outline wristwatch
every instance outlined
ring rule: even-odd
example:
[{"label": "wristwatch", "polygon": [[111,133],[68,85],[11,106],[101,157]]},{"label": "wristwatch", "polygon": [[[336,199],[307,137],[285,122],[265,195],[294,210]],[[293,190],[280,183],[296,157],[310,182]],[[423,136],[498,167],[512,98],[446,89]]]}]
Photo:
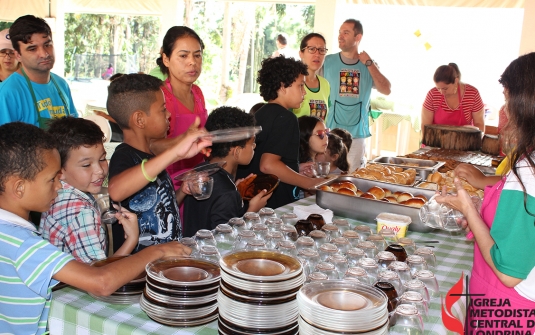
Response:
[{"label": "wristwatch", "polygon": [[368,67],[370,66],[375,62],[371,59],[370,59],[365,62],[365,66]]}]

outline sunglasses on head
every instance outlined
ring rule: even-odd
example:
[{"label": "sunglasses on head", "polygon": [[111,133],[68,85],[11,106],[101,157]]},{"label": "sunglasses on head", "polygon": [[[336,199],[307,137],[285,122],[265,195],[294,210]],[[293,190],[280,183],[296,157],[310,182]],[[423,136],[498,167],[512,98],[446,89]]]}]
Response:
[{"label": "sunglasses on head", "polygon": [[330,131],[329,127],[324,130],[319,130],[316,134],[312,134],[317,136],[322,140],[327,136],[329,135]]}]

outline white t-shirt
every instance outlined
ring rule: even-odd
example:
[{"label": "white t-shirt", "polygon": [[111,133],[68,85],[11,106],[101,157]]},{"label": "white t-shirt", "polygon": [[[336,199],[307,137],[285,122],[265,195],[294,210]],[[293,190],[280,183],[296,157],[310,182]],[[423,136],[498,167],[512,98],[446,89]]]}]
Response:
[{"label": "white t-shirt", "polygon": [[533,268],[530,272],[527,278],[514,287],[517,292],[523,297],[532,301],[535,301],[535,268]]}]

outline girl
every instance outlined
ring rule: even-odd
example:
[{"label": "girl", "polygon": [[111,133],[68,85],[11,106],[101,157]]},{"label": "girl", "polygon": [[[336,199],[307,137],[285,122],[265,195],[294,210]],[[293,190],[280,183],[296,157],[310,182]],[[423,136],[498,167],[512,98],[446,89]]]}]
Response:
[{"label": "girl", "polygon": [[328,102],[330,91],[330,86],[327,80],[316,73],[322,68],[327,51],[325,38],[321,35],[316,33],[310,33],[303,38],[300,45],[300,57],[302,62],[306,64],[308,68],[308,74],[305,78],[305,89],[306,93],[303,102],[299,108],[292,110],[297,117],[304,116],[310,116],[312,109],[317,110],[315,116],[321,117],[324,122],[328,112]]},{"label": "girl", "polygon": [[311,116],[303,116],[298,119],[300,134],[299,163],[316,162],[316,156],[319,154],[324,154],[328,144],[328,137],[329,131],[325,126],[324,122],[320,118]]},{"label": "girl", "polygon": [[503,323],[493,324],[492,330],[510,330],[507,326],[513,320],[519,320],[523,326],[534,317],[527,314],[497,317],[494,312],[501,309],[517,311],[535,309],[535,254],[532,250],[535,233],[535,132],[533,126],[535,122],[535,71],[535,52],[520,57],[511,63],[502,74],[500,81],[506,94],[506,109],[509,120],[505,129],[506,133],[507,143],[514,143],[514,148],[509,148],[511,169],[498,183],[485,187],[485,195],[480,214],[470,200],[470,195],[461,187],[459,179],[455,179],[458,194],[436,197],[437,202],[446,203],[462,212],[475,239],[474,262],[470,284],[470,293],[483,295],[485,299],[492,299],[503,302],[503,307],[471,304],[468,314],[469,333],[480,324],[486,324],[495,320],[503,320]]},{"label": "girl", "polygon": [[347,159],[347,149],[341,137],[333,133],[329,133],[328,138],[328,145],[325,152],[323,160],[326,162],[330,162],[330,174],[347,174],[349,167],[349,163]]}]

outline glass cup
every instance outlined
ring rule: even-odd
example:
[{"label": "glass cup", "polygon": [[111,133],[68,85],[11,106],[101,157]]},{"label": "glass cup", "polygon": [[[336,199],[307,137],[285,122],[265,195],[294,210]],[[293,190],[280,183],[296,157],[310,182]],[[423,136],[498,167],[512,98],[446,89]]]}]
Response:
[{"label": "glass cup", "polygon": [[343,237],[338,237],[334,239],[332,239],[330,243],[334,244],[338,249],[338,252],[344,255],[348,252],[347,251],[351,248],[351,245],[348,239]]},{"label": "glass cup", "polygon": [[284,224],[281,228],[280,232],[281,231],[283,235],[285,240],[290,241],[296,241],[298,237],[297,235],[297,231],[295,227],[289,224]]},{"label": "glass cup", "polygon": [[245,222],[245,229],[251,229],[253,224],[262,223],[259,214],[255,212],[246,212],[243,217],[243,219]]},{"label": "glass cup", "polygon": [[383,251],[386,249],[387,245],[387,244],[383,236],[378,234],[376,235],[370,235],[366,240],[371,242],[374,243],[379,251]]},{"label": "glass cup", "polygon": [[329,279],[327,275],[325,273],[319,272],[316,271],[316,272],[311,273],[307,278],[307,283],[315,282],[324,281]]},{"label": "glass cup", "polygon": [[274,209],[267,207],[263,207],[265,208],[261,208],[258,213],[260,217],[261,221],[261,223],[265,223],[265,221],[269,218],[276,218],[277,216],[274,210]]},{"label": "glass cup", "polygon": [[281,227],[284,225],[284,221],[282,219],[278,218],[270,218],[266,219],[265,223],[270,231],[280,231]]},{"label": "glass cup", "polygon": [[291,241],[285,240],[278,243],[277,250],[283,254],[294,257],[297,257],[297,250],[295,244]]},{"label": "glass cup", "polygon": [[379,233],[379,235],[383,236],[387,244],[388,245],[392,244],[396,244],[398,241],[397,234],[393,230],[388,228],[383,228]]},{"label": "glass cup", "polygon": [[378,273],[377,281],[380,282],[388,282],[392,284],[395,288],[398,295],[402,293],[403,292],[403,288],[401,280],[399,277],[398,273],[390,270],[386,270]]},{"label": "glass cup", "polygon": [[295,225],[295,224],[298,220],[298,216],[296,214],[292,213],[285,213],[280,216],[280,218],[284,224],[288,224]]},{"label": "glass cup", "polygon": [[314,239],[316,246],[316,248],[320,248],[318,247],[327,242],[327,236],[325,232],[321,230],[312,230],[314,231],[310,232],[308,236]]},{"label": "glass cup", "polygon": [[316,266],[316,271],[319,272],[326,274],[329,280],[334,280],[339,278],[334,264],[327,262],[319,262]]},{"label": "glass cup", "polygon": [[381,290],[382,291],[387,295],[388,299],[388,305],[387,303],[388,312],[392,312],[396,308],[398,300],[398,295],[394,285],[388,282],[380,281],[376,281],[374,285],[373,286]]},{"label": "glass cup", "polygon": [[347,251],[346,255],[348,262],[350,266],[356,266],[358,263],[358,261],[366,256],[365,252],[362,249],[358,248],[351,248]]},{"label": "glass cup", "polygon": [[227,224],[219,224],[213,231],[214,238],[216,241],[218,250],[222,253],[225,253],[231,250],[235,242],[234,232],[231,226]]},{"label": "glass cup", "polygon": [[359,234],[361,241],[366,241],[367,237],[373,234],[370,227],[366,225],[358,225],[353,229]]},{"label": "glass cup", "polygon": [[301,257],[304,261],[305,274],[306,273],[311,273],[316,270],[315,269],[316,265],[320,262],[320,257],[319,252],[315,250],[310,248],[304,248],[298,251],[298,257]]},{"label": "glass cup", "polygon": [[415,279],[418,279],[424,283],[427,289],[431,299],[435,299],[440,298],[439,284],[434,274],[434,273],[428,270],[420,270],[415,273]]},{"label": "glass cup", "polygon": [[199,258],[214,262],[218,264],[219,264],[219,260],[221,256],[218,250],[215,246],[209,245],[204,245],[200,247],[199,254]]},{"label": "glass cup", "polygon": [[244,220],[243,219],[238,217],[234,217],[229,220],[228,224],[232,227],[234,236],[237,236],[239,231],[244,230],[246,225]]},{"label": "glass cup", "polygon": [[[437,203],[435,199],[436,195],[420,208],[419,216],[422,222],[426,225],[433,228],[449,231],[458,231],[462,230],[462,221],[465,219],[462,213],[444,204]],[[478,210],[481,206],[481,199],[477,196],[472,196],[471,199]]]},{"label": "glass cup", "polygon": [[308,220],[298,220],[294,226],[297,232],[298,236],[307,236],[313,229],[314,231],[312,223]]},{"label": "glass cup", "polygon": [[296,247],[298,251],[302,249],[307,248],[315,249],[315,244],[314,240],[310,237],[304,236],[302,236],[298,238],[296,242]]},{"label": "glass cup", "polygon": [[276,249],[277,246],[279,242],[284,241],[284,237],[281,231],[269,231],[266,236],[266,244],[269,249]]},{"label": "glass cup", "polygon": [[429,310],[428,304],[423,298],[421,294],[417,292],[411,291],[407,292],[404,292],[399,299],[399,303],[402,304],[409,304],[415,306],[418,310],[422,317],[426,317],[428,314],[428,308]]},{"label": "glass cup", "polygon": [[356,247],[359,242],[360,244],[360,237],[356,231],[352,230],[347,230],[342,233],[342,237],[347,238],[350,243],[352,247]]},{"label": "glass cup", "polygon": [[421,280],[417,279],[412,279],[412,280],[404,282],[403,283],[404,291],[406,292],[410,291],[413,292],[417,292],[421,294],[423,299],[427,302],[429,303],[430,299],[429,293],[426,286]]},{"label": "glass cup", "polygon": [[387,269],[390,270],[397,272],[402,282],[408,281],[412,280],[412,275],[411,270],[407,263],[399,261],[395,261],[391,263],[390,264]]},{"label": "glass cup", "polygon": [[416,248],[415,254],[423,257],[426,262],[428,267],[433,268],[435,268],[436,264],[436,258],[433,249],[428,247],[421,247],[417,249]]},{"label": "glass cup", "polygon": [[199,247],[195,239],[191,237],[184,237],[180,239],[180,243],[190,248],[191,249],[191,253],[190,256],[193,257],[198,257]]},{"label": "glass cup", "polygon": [[414,254],[416,250],[416,246],[414,241],[410,238],[405,237],[398,239],[398,244],[402,246],[405,250],[408,255],[413,254]]},{"label": "glass cup", "polygon": [[320,229],[326,233],[328,241],[330,241],[333,239],[341,236],[337,226],[333,224],[326,224]]},{"label": "glass cup", "polygon": [[364,269],[367,273],[369,278],[370,278],[370,282],[375,282],[377,278],[378,274],[378,265],[376,261],[374,259],[370,258],[363,258],[359,260],[358,265],[360,267]]},{"label": "glass cup", "polygon": [[370,283],[368,275],[366,271],[366,270],[361,267],[355,266],[351,267],[349,267],[345,275],[344,279],[353,279],[358,281],[361,283],[369,285]]},{"label": "glass cup", "polygon": [[386,251],[388,251],[392,253],[396,256],[397,260],[402,261],[402,262],[406,261],[407,256],[408,256],[406,251],[403,246],[402,246],[398,244],[389,244],[385,250]]},{"label": "glass cup", "polygon": [[259,223],[252,225],[251,229],[259,239],[264,239],[268,232],[268,228],[267,225]]},{"label": "glass cup", "polygon": [[321,230],[322,228],[325,224],[326,223],[322,215],[318,214],[310,214],[307,218],[307,220],[311,222],[313,226],[313,230]]},{"label": "glass cup", "polygon": [[244,230],[239,232],[234,245],[233,250],[242,250],[246,247],[248,242],[256,238],[256,236],[254,232],[249,230]]},{"label": "glass cup", "polygon": [[245,250],[255,251],[258,250],[266,250],[267,248],[265,241],[262,239],[254,238],[256,239],[249,240],[246,245]]},{"label": "glass cup", "polygon": [[338,253],[338,249],[334,244],[328,243],[324,243],[319,247],[318,251],[320,255],[320,259],[325,262],[327,258],[333,255]]},{"label": "glass cup", "polygon": [[206,229],[201,229],[197,231],[195,235],[195,239],[200,248],[201,247],[205,245],[211,245],[215,247],[217,246],[217,243],[211,231]]},{"label": "glass cup", "polygon": [[204,174],[198,174],[195,178],[187,179],[187,182],[191,195],[193,195],[195,199],[199,200],[203,200],[207,199],[211,196],[214,182],[213,178],[208,176]]},{"label": "glass cup", "polygon": [[330,162],[316,162],[315,167],[317,175],[319,178],[323,178],[327,177],[330,171]]},{"label": "glass cup", "polygon": [[350,231],[351,229],[351,228],[348,221],[344,219],[334,219],[331,223],[338,227],[339,232],[343,233],[342,234],[346,231]]},{"label": "glass cup", "polygon": [[388,251],[379,251],[375,257],[375,259],[377,262],[379,266],[379,270],[381,271],[386,270],[389,265],[393,262],[397,260],[395,255],[392,253]]},{"label": "glass cup", "polygon": [[424,326],[422,318],[416,307],[411,304],[400,304],[395,310],[395,311],[390,318],[389,323],[389,334],[394,335],[419,335],[424,334]]},{"label": "glass cup", "polygon": [[347,259],[343,255],[337,254],[328,257],[326,261],[333,264],[338,274],[338,278],[336,279],[343,279],[349,267]]},{"label": "glass cup", "polygon": [[422,256],[418,255],[412,255],[407,257],[406,262],[407,264],[411,270],[411,274],[414,276],[415,273],[420,270],[427,270],[428,268],[427,264],[425,260]]},{"label": "glass cup", "polygon": [[358,244],[357,247],[363,250],[368,258],[374,258],[378,251],[377,247],[373,242],[369,241],[363,241]]}]

